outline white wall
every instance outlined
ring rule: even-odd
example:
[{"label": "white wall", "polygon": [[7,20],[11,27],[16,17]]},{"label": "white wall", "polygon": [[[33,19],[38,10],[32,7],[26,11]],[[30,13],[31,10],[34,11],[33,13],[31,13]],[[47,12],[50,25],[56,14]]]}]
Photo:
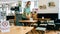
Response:
[{"label": "white wall", "polygon": [[[41,9],[36,13],[58,13],[59,9],[59,0],[39,0],[39,3],[37,4],[42,5],[46,5],[47,7],[47,9]],[[53,3],[54,1],[56,6],[54,7],[48,7],[48,3],[52,1]]]},{"label": "white wall", "polygon": [[60,0],[59,1],[59,8],[58,19],[60,19]]}]

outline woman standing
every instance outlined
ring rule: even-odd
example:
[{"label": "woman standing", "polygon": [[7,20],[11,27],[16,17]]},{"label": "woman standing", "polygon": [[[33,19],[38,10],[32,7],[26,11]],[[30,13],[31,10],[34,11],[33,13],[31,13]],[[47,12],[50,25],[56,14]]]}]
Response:
[{"label": "woman standing", "polygon": [[[31,3],[29,0],[26,4],[25,8],[24,9],[23,15],[22,16],[23,20],[27,20],[30,19],[31,15],[30,7]],[[27,24],[28,23],[24,23],[25,27]]]},{"label": "woman standing", "polygon": [[23,18],[28,19],[32,16],[29,15],[31,14],[30,9],[31,1],[29,1],[25,4],[27,5],[25,6],[23,14]]}]

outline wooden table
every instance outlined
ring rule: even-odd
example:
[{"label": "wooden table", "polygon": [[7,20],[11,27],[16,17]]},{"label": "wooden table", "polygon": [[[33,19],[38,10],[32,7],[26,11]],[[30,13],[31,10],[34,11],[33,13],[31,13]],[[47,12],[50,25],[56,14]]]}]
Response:
[{"label": "wooden table", "polygon": [[37,20],[50,20],[52,18],[43,18],[45,19],[39,18],[34,18]]},{"label": "wooden table", "polygon": [[33,22],[37,22],[37,20],[19,20],[19,22],[23,22],[23,23],[27,22],[28,23]]},{"label": "wooden table", "polygon": [[19,20],[19,22],[23,22],[23,23],[27,22],[28,23],[33,22],[37,22],[38,20],[38,19],[42,21],[46,20],[50,20],[50,18],[46,18],[42,19],[43,18],[37,18],[37,20]]},{"label": "wooden table", "polygon": [[37,22],[37,20],[20,20],[18,21],[24,23],[24,26],[30,25],[29,26],[32,24]]},{"label": "wooden table", "polygon": [[14,26],[10,28],[10,32],[6,32],[4,33],[0,32],[0,34],[25,34],[32,30],[33,28],[34,27],[30,27],[26,26],[27,27],[21,26]]},{"label": "wooden table", "polygon": [[52,18],[47,18],[41,19],[43,18],[37,18],[40,20],[50,20]]}]

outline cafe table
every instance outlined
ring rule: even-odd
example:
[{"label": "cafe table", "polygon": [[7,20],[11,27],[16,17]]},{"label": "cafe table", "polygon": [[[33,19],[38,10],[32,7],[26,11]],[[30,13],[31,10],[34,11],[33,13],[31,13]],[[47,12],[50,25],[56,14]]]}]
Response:
[{"label": "cafe table", "polygon": [[19,22],[25,23],[29,24],[29,25],[37,22],[37,20],[19,20]]},{"label": "cafe table", "polygon": [[51,20],[51,18],[35,18],[35,20]]},{"label": "cafe table", "polygon": [[37,22],[37,20],[19,20],[19,22],[23,22],[23,23],[27,22],[28,23],[32,22],[34,22],[32,23]]},{"label": "cafe table", "polygon": [[38,21],[38,19],[41,20],[50,20],[50,18],[46,18],[42,19],[43,18],[38,18],[35,20],[19,20],[19,22],[27,23],[25,22],[30,23],[32,23],[33,21],[33,23]]},{"label": "cafe table", "polygon": [[43,22],[47,23],[47,21],[51,20],[51,18],[47,18],[41,19],[43,18],[38,18],[38,19],[41,23],[45,23]]},{"label": "cafe table", "polygon": [[40,20],[51,20],[51,18],[47,18],[41,19],[43,18],[37,18]]},{"label": "cafe table", "polygon": [[0,34],[25,34],[32,30],[33,28],[34,27],[22,26],[14,26],[10,27],[10,32],[0,32]]}]

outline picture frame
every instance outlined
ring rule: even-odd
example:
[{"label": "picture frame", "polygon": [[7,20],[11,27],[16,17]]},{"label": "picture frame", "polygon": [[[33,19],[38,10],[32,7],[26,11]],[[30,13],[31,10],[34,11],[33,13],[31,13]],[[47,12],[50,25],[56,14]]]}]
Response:
[{"label": "picture frame", "polygon": [[42,9],[46,9],[47,8],[46,5],[40,5],[39,8]]},{"label": "picture frame", "polygon": [[48,5],[50,7],[55,7],[55,3],[53,2],[49,2]]}]

